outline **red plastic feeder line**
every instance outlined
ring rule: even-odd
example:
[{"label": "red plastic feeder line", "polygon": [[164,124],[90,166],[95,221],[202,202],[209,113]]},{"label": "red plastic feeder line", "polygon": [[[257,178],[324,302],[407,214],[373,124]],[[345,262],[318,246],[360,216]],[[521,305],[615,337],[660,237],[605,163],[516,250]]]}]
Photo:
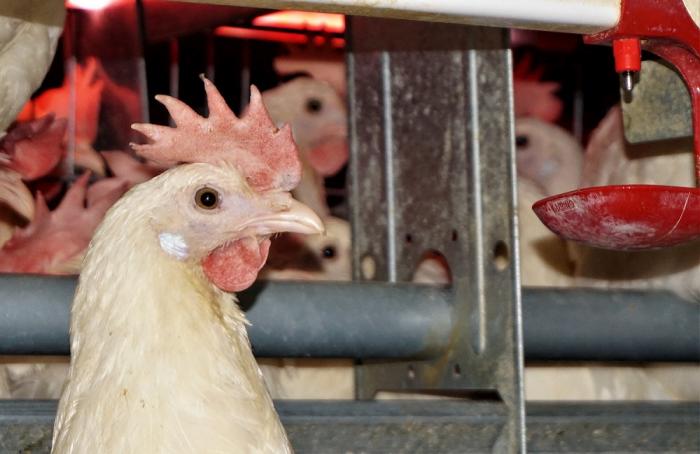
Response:
[{"label": "red plastic feeder line", "polygon": [[606,249],[627,250],[637,250],[673,246],[700,237],[700,191],[693,188],[647,185],[620,185],[588,188],[570,192],[541,200],[534,204],[533,209],[538,216],[554,232],[570,240]]},{"label": "red plastic feeder line", "polygon": [[623,39],[615,39],[613,42],[613,51],[614,55],[616,72],[620,73],[628,71],[638,72],[641,68],[641,44],[639,38],[627,38]]},{"label": "red plastic feeder line", "polygon": [[[637,250],[672,246],[700,238],[700,189],[669,186],[643,185],[617,185],[582,189],[544,199],[534,204],[533,209],[543,223],[551,230],[563,238],[601,248],[621,250]],[[696,177],[700,183],[700,30],[690,16],[681,0],[622,0],[621,20],[614,29],[584,38],[587,43],[599,43],[613,41],[617,71],[634,71],[638,61],[636,47],[643,38],[645,49],[656,54],[675,66],[684,79],[690,93],[693,119]]]}]

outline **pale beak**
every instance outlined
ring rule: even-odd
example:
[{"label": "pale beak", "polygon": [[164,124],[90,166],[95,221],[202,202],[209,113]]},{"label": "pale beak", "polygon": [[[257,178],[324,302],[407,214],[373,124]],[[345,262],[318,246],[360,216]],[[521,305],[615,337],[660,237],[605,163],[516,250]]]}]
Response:
[{"label": "pale beak", "polygon": [[309,207],[291,198],[291,202],[287,208],[276,212],[258,216],[249,220],[244,227],[246,230],[250,229],[258,235],[270,235],[276,233],[288,232],[304,234],[320,234],[325,233],[325,226],[317,214]]}]

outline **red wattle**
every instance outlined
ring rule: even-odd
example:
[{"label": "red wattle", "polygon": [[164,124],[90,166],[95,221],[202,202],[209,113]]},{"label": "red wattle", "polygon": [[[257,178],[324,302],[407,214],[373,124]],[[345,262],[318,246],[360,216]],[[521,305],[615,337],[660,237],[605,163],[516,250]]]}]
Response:
[{"label": "red wattle", "polygon": [[201,262],[205,275],[220,289],[227,292],[235,292],[243,290],[251,286],[257,277],[258,273],[265,263],[268,255],[271,242],[268,238],[259,243],[256,238],[248,237],[218,248],[211,253]]}]

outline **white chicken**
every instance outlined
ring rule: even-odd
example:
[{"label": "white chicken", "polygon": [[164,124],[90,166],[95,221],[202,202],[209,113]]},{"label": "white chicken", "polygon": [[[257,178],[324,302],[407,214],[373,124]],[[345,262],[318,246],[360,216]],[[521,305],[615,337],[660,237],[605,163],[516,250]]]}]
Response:
[{"label": "white chicken", "polygon": [[291,198],[289,192],[300,180],[301,166],[288,126],[279,130],[270,119],[254,86],[247,114],[237,120],[211,82],[204,80],[209,104],[209,118],[202,118],[181,102],[166,96],[158,97],[172,115],[177,128],[149,125],[133,125],[154,143],[133,146],[143,157],[164,163],[187,162],[133,188],[113,206],[98,229],[88,251],[72,307],[71,328],[71,366],[67,383],[60,401],[54,431],[53,452],[57,454],[80,452],[166,452],[170,453],[217,452],[283,453],[292,452],[253,357],[245,328],[246,319],[229,292],[245,289],[255,280],[266,259],[272,234],[278,232],[321,233],[322,222],[309,208]]},{"label": "white chicken", "polygon": [[583,154],[583,150],[576,140],[568,132],[557,126],[534,118],[521,118],[516,121],[516,157],[518,181],[518,214],[519,222],[521,279],[524,286],[566,286],[572,283],[573,272],[567,244],[545,227],[532,211],[533,203],[545,197],[576,189],[580,183]]},{"label": "white chicken", "polygon": [[[594,186],[629,183],[687,186],[694,186],[694,157],[692,151],[692,142],[688,140],[675,140],[650,144],[630,145],[625,143],[620,109],[616,106],[607,114],[593,134],[586,152],[582,186]],[[665,249],[633,252],[608,251],[578,245],[574,247],[576,263],[577,285],[623,288],[654,288],[669,289],[688,299],[695,299],[700,293],[697,276],[700,271],[700,245],[696,242]]]},{"label": "white chicken", "polygon": [[319,52],[315,52],[307,47],[301,49],[296,49],[292,48],[290,54],[279,56],[274,59],[274,67],[276,72],[283,76],[287,76],[302,73],[308,74],[314,79],[325,82],[331,85],[339,95],[344,97],[347,93],[346,67],[345,62],[344,55],[337,50],[329,52],[325,49]]},{"label": "white chicken", "polygon": [[322,219],[327,230],[324,235],[307,235],[285,234],[281,236],[271,248],[269,264],[262,272],[261,277],[273,280],[299,280],[322,281],[348,281],[352,279],[351,260],[351,237],[350,226],[348,222],[336,217],[330,216]]},{"label": "white chicken", "polygon": [[303,166],[302,180],[293,193],[295,197],[322,215],[328,215],[323,178],[334,175],[344,166],[348,159],[347,124],[347,116],[344,102],[333,88],[327,83],[307,77],[298,77],[284,84],[264,92],[263,99],[273,121],[279,124],[286,123],[291,125],[295,140],[298,145]]},{"label": "white chicken", "polygon": [[[585,366],[565,367],[528,367],[526,377],[526,394],[529,399],[542,400],[559,399],[582,400],[700,400],[700,368],[696,365],[675,365],[653,364],[643,366],[603,365],[590,364]],[[693,181],[693,165],[692,144],[688,141],[674,141],[634,146],[625,143],[620,108],[613,107],[592,135],[584,157],[582,187],[628,183],[665,184],[691,186]],[[569,245],[575,270],[574,285],[612,288],[655,288],[672,290],[684,297],[697,297],[697,275],[700,263],[700,246],[696,243],[660,250],[631,252],[609,251],[573,244]]]}]

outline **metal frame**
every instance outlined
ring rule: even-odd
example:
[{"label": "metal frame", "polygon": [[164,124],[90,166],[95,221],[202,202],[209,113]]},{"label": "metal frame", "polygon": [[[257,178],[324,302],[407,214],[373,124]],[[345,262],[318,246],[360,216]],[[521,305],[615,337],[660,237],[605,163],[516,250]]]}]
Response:
[{"label": "metal frame", "polygon": [[[502,405],[485,402],[441,401],[322,402],[300,401],[275,401],[276,406],[296,454],[360,452],[370,454],[443,454],[490,451],[506,418]],[[600,403],[559,403],[555,404],[533,403],[528,405],[527,424],[528,434],[527,449],[534,453],[588,452],[627,453],[632,452],[695,453],[700,450],[697,423],[700,413],[698,405],[683,403],[632,403],[622,404]],[[38,401],[0,401],[0,453],[30,452],[36,454],[49,453],[56,402]]]},{"label": "metal frame", "polygon": [[350,202],[353,237],[353,268],[356,279],[408,283],[426,251],[439,251],[449,263],[454,301],[449,346],[435,359],[419,362],[377,363],[365,362],[356,369],[357,397],[370,400],[378,390],[495,390],[507,408],[508,421],[497,451],[524,452],[525,446],[522,377],[522,333],[516,228],[514,220],[515,184],[511,65],[507,30],[419,22],[353,17],[348,23],[348,79],[351,152],[350,167]]}]

